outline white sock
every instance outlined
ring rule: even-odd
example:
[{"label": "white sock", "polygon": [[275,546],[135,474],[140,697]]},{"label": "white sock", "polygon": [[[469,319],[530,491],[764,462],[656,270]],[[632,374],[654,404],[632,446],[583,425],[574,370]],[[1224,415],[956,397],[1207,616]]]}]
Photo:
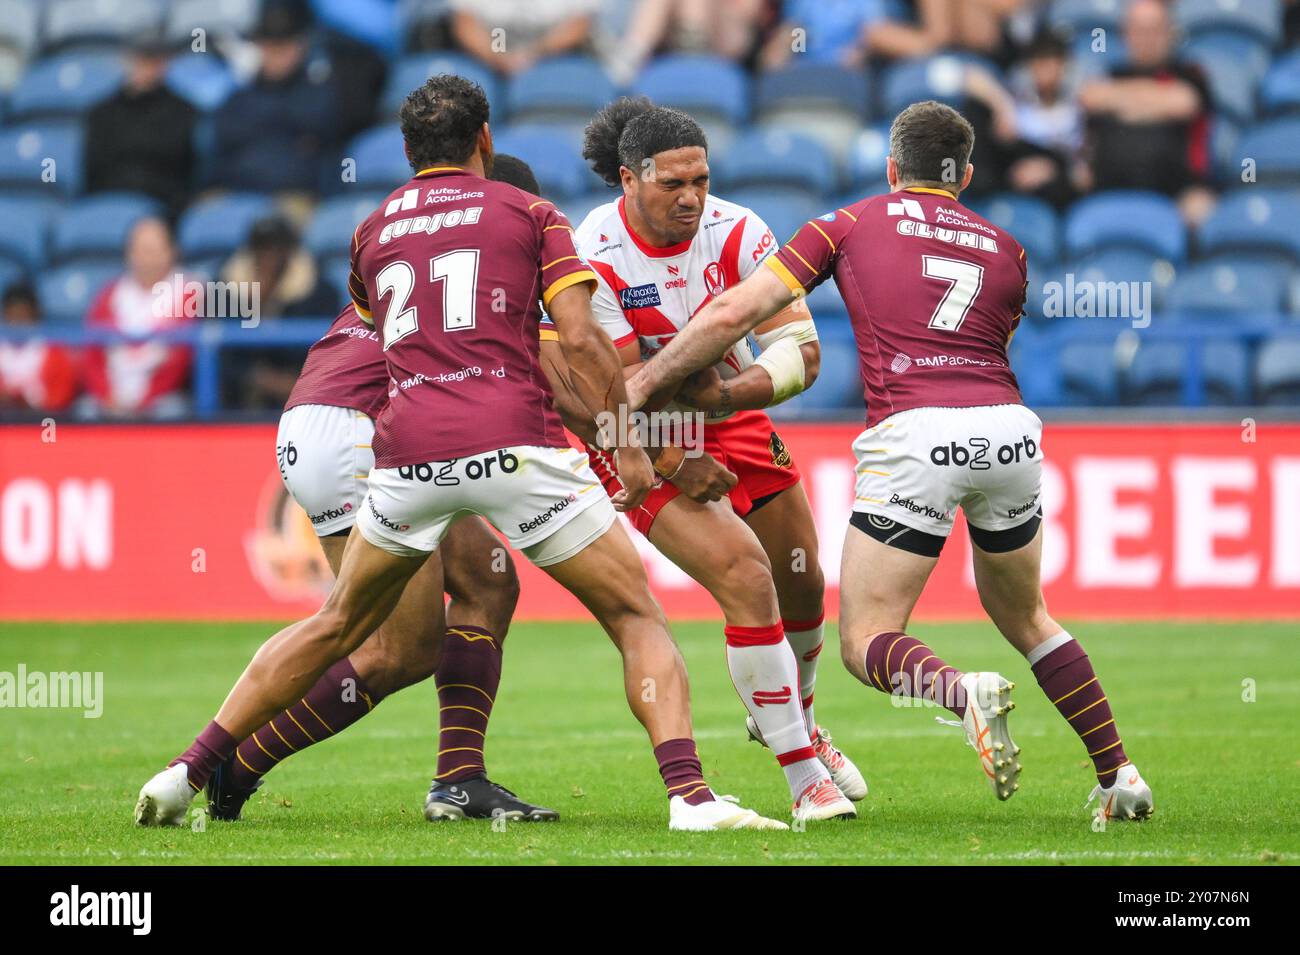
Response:
[{"label": "white sock", "polygon": [[[727,662],[733,683],[768,746],[782,764],[793,798],[798,799],[806,788],[829,774],[812,752],[802,707],[797,693],[799,673],[791,648],[782,636],[780,624],[768,628],[727,627]],[[766,643],[774,635],[777,641]]]},{"label": "white sock", "polygon": [[820,616],[814,621],[783,621],[786,638],[795,656],[798,669],[800,693],[808,734],[811,739],[817,730],[813,707],[813,700],[818,660],[823,645],[824,627],[824,616]]},{"label": "white sock", "polygon": [[1051,637],[1031,650],[1026,655],[1027,662],[1032,667],[1049,654],[1063,645],[1074,639],[1067,631],[1062,631]]}]

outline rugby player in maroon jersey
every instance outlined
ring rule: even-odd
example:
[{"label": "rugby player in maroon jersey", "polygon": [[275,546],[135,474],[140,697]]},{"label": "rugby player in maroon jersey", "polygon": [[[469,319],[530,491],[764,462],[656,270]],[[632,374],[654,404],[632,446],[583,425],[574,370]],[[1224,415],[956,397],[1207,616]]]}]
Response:
[{"label": "rugby player in maroon jersey", "polygon": [[615,507],[636,508],[651,488],[652,466],[631,434],[607,433],[624,488],[611,500],[581,454],[569,447],[538,361],[539,316],[544,305],[556,327],[571,378],[593,416],[616,412],[627,399],[617,354],[591,317],[590,294],[596,278],[576,254],[569,226],[550,202],[485,177],[493,159],[487,100],[480,86],[457,76],[438,75],[410,94],[400,112],[406,151],[415,175],[362,223],[354,237],[350,289],[357,311],[366,319],[375,305],[390,378],[387,404],[378,416],[373,443],[375,465],[334,586],[320,612],[277,633],[260,649],[214,718],[189,748],[142,788],[134,814],[139,825],[179,825],[194,794],[245,737],[304,695],[328,668],[358,648],[391,613],[407,583],[438,545],[453,520],[467,510],[487,518],[513,545],[579,598],[603,626],[623,657],[626,699],[651,740],[669,798],[669,826],[680,830],[786,827],[714,795],[704,778],[692,736],[686,672],[630,540],[615,519]]},{"label": "rugby player in maroon jersey", "polygon": [[1044,693],[1081,739],[1094,766],[1103,817],[1142,820],[1153,813],[1152,792],[1125,753],[1109,702],[1083,648],[1047,613],[1040,583],[1042,423],[1021,401],[1006,349],[1022,314],[1026,284],[1025,252],[1012,237],[963,206],[957,198],[975,172],[969,161],[975,134],[956,110],[931,101],[908,106],[892,123],[887,171],[891,193],[864,199],[809,222],[752,277],[709,304],[627,387],[635,404],[709,365],[755,326],[833,275],[850,315],[858,347],[867,411],[866,429],[854,444],[858,472],[852,529],[846,535],[841,574],[841,651],[844,664],[860,681],[882,692],[920,698],[948,708],[962,723],[995,795],[1004,801],[1018,789],[1019,752],[1006,729],[1012,683],[996,673],[958,671],[905,630],[960,506],[973,543],[975,581],[983,607],[1005,638],[1025,656]]}]

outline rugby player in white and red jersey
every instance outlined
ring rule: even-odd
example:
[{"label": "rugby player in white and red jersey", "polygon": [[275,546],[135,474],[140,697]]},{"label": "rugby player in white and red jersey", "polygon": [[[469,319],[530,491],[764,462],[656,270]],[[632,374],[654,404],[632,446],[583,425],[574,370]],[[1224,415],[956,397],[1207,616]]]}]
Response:
[{"label": "rugby player in white and red jersey", "polygon": [[[822,648],[824,584],[812,514],[795,465],[763,409],[801,391],[815,378],[820,354],[811,317],[802,301],[755,329],[765,353],[756,360],[746,340],[735,341],[713,371],[679,392],[667,410],[688,414],[703,408],[703,455],[690,455],[683,447],[657,447],[656,469],[662,480],[628,519],[663,553],[709,591],[724,614],[727,663],[734,684],[747,709],[750,735],[773,750],[791,788],[795,818],[804,821],[855,815],[852,801],[866,797],[866,781],[814,719],[813,699],[818,656]],[[600,112],[587,127],[583,152],[599,176],[622,192],[618,199],[592,211],[575,232],[579,253],[600,278],[592,309],[614,344],[628,376],[683,329],[700,308],[754,271],[778,247],[774,235],[758,214],[710,194],[707,142],[701,127],[685,112],[653,106],[648,100],[621,98]],[[619,492],[620,482],[607,452],[589,447],[593,467],[611,495]]]},{"label": "rugby player in white and red jersey", "polygon": [[485,177],[493,161],[487,97],[477,83],[442,73],[409,94],[399,113],[406,152],[415,174],[359,226],[353,241],[351,292],[357,311],[380,330],[389,376],[388,402],[374,423],[374,467],[333,588],[320,612],[281,631],[262,646],[212,721],[185,751],[141,788],[134,819],[144,826],[182,823],[194,793],[252,732],[301,698],[332,665],[354,651],[389,617],[407,584],[443,539],[451,523],[466,511],[484,516],[533,562],[576,595],[600,622],[622,654],[627,702],[650,737],[669,798],[670,829],[787,828],[715,795],[705,781],[692,736],[686,672],[630,540],[615,519],[614,507],[636,508],[649,490],[653,469],[633,434],[611,434],[624,487],[610,503],[583,455],[569,447],[538,360],[540,306],[548,308],[571,376],[593,417],[625,406],[626,392],[616,353],[591,317],[590,296],[595,277],[575,252],[570,228],[550,202]]},{"label": "rugby player in white and red jersey", "polygon": [[1152,792],[1125,753],[1109,702],[1085,651],[1047,612],[1040,584],[1042,424],[1023,404],[1006,352],[1022,313],[1026,284],[1025,254],[1015,239],[963,206],[957,197],[972,179],[973,128],[956,110],[931,101],[908,106],[892,123],[887,171],[891,193],[861,200],[809,222],[750,279],[713,302],[628,384],[634,404],[717,360],[741,337],[833,274],[850,314],[859,351],[868,427],[856,441],[857,479],[852,529],[846,536],[841,573],[841,647],[844,664],[860,681],[883,692],[925,699],[949,708],[962,722],[996,796],[1006,800],[1018,789],[1019,753],[1006,730],[1012,684],[997,673],[960,672],[904,630],[961,507],[973,544],[974,576],[982,605],[1004,637],[1025,656],[1044,693],[1079,736],[1095,768],[1101,815],[1109,819],[1145,819],[1153,812]]},{"label": "rugby player in white and red jersey", "polygon": [[[265,774],[289,756],[337,734],[372,711],[385,697],[434,675],[440,710],[437,767],[425,806],[427,819],[500,818],[515,821],[549,821],[559,818],[555,811],[530,804],[487,778],[484,756],[487,730],[501,678],[503,646],[518,597],[518,579],[512,559],[481,518],[471,515],[454,522],[436,553],[415,574],[390,618],[355,652],[334,664],[300,701],[256,731],[212,775],[206,787],[210,817],[235,821]],[[331,569],[337,575],[346,541],[364,497],[373,460],[374,421],[388,400],[388,373],[379,334],[348,304],[310,351],[280,420],[276,451],[278,468],[289,493],[310,518]],[[514,157],[497,154],[491,177],[536,193],[537,184],[526,164]],[[444,608],[444,590],[451,602]]]}]

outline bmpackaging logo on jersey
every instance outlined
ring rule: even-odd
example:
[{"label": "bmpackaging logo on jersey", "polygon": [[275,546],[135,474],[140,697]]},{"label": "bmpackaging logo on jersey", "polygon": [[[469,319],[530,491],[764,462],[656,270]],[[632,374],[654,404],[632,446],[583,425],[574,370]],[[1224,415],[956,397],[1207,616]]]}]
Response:
[{"label": "bmpackaging logo on jersey", "polygon": [[895,493],[891,495],[889,504],[901,507],[915,514],[921,514],[933,520],[947,520],[951,518],[950,514],[938,510],[930,506],[922,504],[910,499],[906,499]]},{"label": "bmpackaging logo on jersey", "polygon": [[1038,495],[1034,495],[1031,499],[1024,504],[1019,506],[1015,506],[1008,509],[1007,514],[1008,518],[1015,518],[1028,512],[1036,506],[1038,499]]},{"label": "bmpackaging logo on jersey", "polygon": [[550,521],[553,516],[561,512],[577,500],[576,494],[571,492],[568,496],[555,502],[550,508],[528,521],[518,523],[520,533],[535,529]]},{"label": "bmpackaging logo on jersey", "polygon": [[73,884],[68,892],[56,892],[51,895],[50,924],[54,926],[124,926],[132,928],[132,934],[139,936],[151,934],[152,893],[147,891],[93,892],[80,890],[79,885]]},{"label": "bmpackaging logo on jersey", "polygon": [[506,449],[499,449],[496,453],[479,458],[459,459],[398,467],[398,476],[405,480],[417,480],[423,483],[432,482],[439,486],[455,486],[460,484],[460,476],[453,472],[458,463],[465,477],[472,481],[493,477],[497,475],[510,475],[516,473],[520,466],[518,457]]},{"label": "bmpackaging logo on jersey", "polygon": [[[958,442],[935,446],[930,451],[929,457],[932,464],[942,467],[968,467],[973,470],[989,470],[993,464],[988,455],[992,443],[984,437],[971,437],[966,442],[970,449]],[[1032,437],[1023,436],[1013,444],[999,445],[995,456],[998,463],[1005,465],[1033,459],[1038,456],[1038,444]]]},{"label": "bmpackaging logo on jersey", "polygon": [[918,358],[914,361],[918,367],[937,367],[975,365],[987,367],[996,364],[984,360],[968,358],[963,356],[945,355],[936,355]]},{"label": "bmpackaging logo on jersey", "polygon": [[[482,377],[485,372],[480,366],[467,366],[455,371],[432,374],[417,373],[410,377],[401,381],[398,385],[403,391],[425,383],[459,383],[469,379]],[[494,370],[489,370],[487,374],[500,378],[505,378],[504,366]],[[390,396],[396,393],[390,388]]]},{"label": "bmpackaging logo on jersey", "polygon": [[655,282],[622,289],[619,293],[621,307],[626,310],[638,308],[657,307],[662,304],[658,288]]},{"label": "bmpackaging logo on jersey", "polygon": [[349,501],[340,508],[328,508],[319,514],[310,514],[309,516],[313,526],[346,516],[352,511],[353,506]]},{"label": "bmpackaging logo on jersey", "polygon": [[396,523],[390,520],[380,513],[375,506],[373,501],[367,497],[370,512],[376,521],[388,529],[404,532],[410,530],[410,525]]}]

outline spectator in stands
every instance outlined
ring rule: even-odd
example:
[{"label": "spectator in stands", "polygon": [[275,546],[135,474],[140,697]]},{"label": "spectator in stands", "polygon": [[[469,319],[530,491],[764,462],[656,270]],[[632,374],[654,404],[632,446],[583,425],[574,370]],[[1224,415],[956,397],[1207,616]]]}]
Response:
[{"label": "spectator in stands", "polygon": [[125,191],[145,193],[162,201],[174,215],[184,206],[191,192],[196,159],[193,144],[196,109],[165,86],[164,79],[174,49],[158,32],[135,37],[128,52],[125,79],[120,89],[92,109],[86,119],[85,166],[88,192]]},{"label": "spectator in stands", "polygon": [[620,83],[630,82],[653,55],[672,52],[687,53],[706,53],[741,62],[748,61],[754,53],[772,5],[766,0],[637,0],[622,40],[613,48],[609,64],[611,75]]},{"label": "spectator in stands", "polygon": [[183,276],[177,271],[175,246],[168,225],[157,217],[138,220],[127,237],[126,271],[103,288],[93,301],[87,315],[87,328],[117,332],[142,339],[138,342],[92,347],[86,353],[85,382],[88,395],[85,410],[88,415],[174,417],[184,413],[187,407],[186,386],[192,362],[191,348],[148,340],[150,335],[183,327],[193,322],[201,304],[194,301],[197,291],[187,288]]},{"label": "spectator in stands", "polygon": [[1026,5],[1026,0],[915,0],[921,31],[934,49],[957,49],[973,52],[1004,63],[1008,58],[1009,49],[1005,40],[1007,19]]},{"label": "spectator in stands", "polygon": [[1069,74],[1068,44],[1059,36],[1046,30],[1038,34],[1023,51],[1023,64],[1012,73],[1009,90],[985,68],[973,65],[967,67],[966,93],[990,109],[993,132],[1001,148],[1000,164],[1005,167],[1006,184],[1012,190],[1037,196],[1061,208],[1076,197],[1075,181],[1084,178],[1081,164],[1082,112],[1066,81]]},{"label": "spectator in stands", "polygon": [[504,75],[514,75],[547,57],[591,50],[594,16],[601,3],[597,0],[451,0],[451,29],[454,40],[465,52]]},{"label": "spectator in stands", "polygon": [[[258,290],[258,317],[261,322],[297,318],[330,319],[340,308],[338,292],[321,280],[315,261],[299,243],[299,237],[290,222],[280,215],[258,221],[252,229],[247,249],[239,251],[224,269],[222,277],[225,282],[255,283]],[[275,410],[284,405],[301,369],[304,353],[302,346],[241,349],[238,360],[224,363],[222,387],[227,407],[249,410]]]},{"label": "spectator in stands", "polygon": [[1111,76],[1085,84],[1078,97],[1087,117],[1087,146],[1093,185],[1099,189],[1149,189],[1177,197],[1185,218],[1195,225],[1212,209],[1213,197],[1206,185],[1210,165],[1209,116],[1210,95],[1206,79],[1197,65],[1178,63],[1174,58],[1175,36],[1170,11],[1160,0],[1134,0],[1125,15],[1124,34],[1128,50],[1128,64],[1116,70]]},{"label": "spectator in stands", "polygon": [[[0,412],[9,411],[57,412],[67,408],[77,393],[77,372],[71,356],[65,348],[47,342],[37,337],[10,341],[0,340]],[[39,303],[33,288],[24,284],[16,284],[7,288],[0,299],[3,325],[13,328],[38,326],[41,316]]]},{"label": "spectator in stands", "polygon": [[251,35],[260,57],[258,72],[249,85],[235,91],[214,115],[215,153],[215,184],[234,189],[264,192],[315,192],[322,182],[323,162],[346,133],[346,120],[339,115],[340,85],[346,80],[337,76],[326,58],[309,58],[310,11],[305,5],[285,0],[268,0]]}]

